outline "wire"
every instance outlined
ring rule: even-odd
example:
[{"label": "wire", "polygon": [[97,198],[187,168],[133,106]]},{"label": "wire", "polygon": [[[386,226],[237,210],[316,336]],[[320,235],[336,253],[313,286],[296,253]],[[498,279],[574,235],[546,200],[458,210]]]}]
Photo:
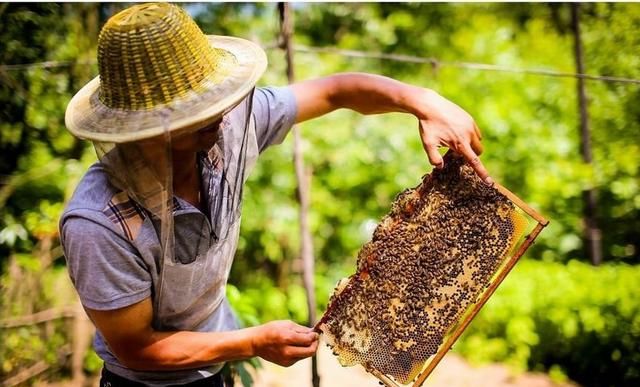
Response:
[{"label": "wire", "polygon": [[[640,85],[640,79],[566,72],[554,70],[525,68],[518,68],[482,63],[455,61],[442,61],[436,58],[397,54],[341,49],[334,47],[319,47],[299,45],[294,45],[293,49],[297,52],[306,53],[322,53],[339,55],[347,57],[370,59],[377,59],[408,63],[427,64],[435,68],[442,67],[454,67],[474,70],[515,73],[543,76],[570,78],[580,78],[588,80],[633,84]],[[13,71],[34,68],[50,68],[67,67],[75,64],[86,65],[97,64],[96,60],[74,61],[51,61],[22,64],[0,64],[0,70]],[[278,43],[263,46],[267,50],[278,48]]]},{"label": "wire", "polygon": [[372,59],[379,59],[400,62],[426,64],[436,67],[446,66],[471,69],[475,70],[519,73],[544,76],[561,77],[580,78],[599,81],[640,84],[640,79],[636,79],[620,77],[563,72],[554,70],[519,68],[515,68],[490,64],[467,62],[453,62],[441,61],[435,58],[383,53],[341,49],[333,47],[313,47],[309,46],[295,45],[294,50],[305,53],[327,53],[350,57]]},{"label": "wire", "polygon": [[24,70],[34,68],[42,68],[46,69],[51,68],[67,67],[71,66],[75,64],[86,65],[92,65],[98,62],[95,60],[87,60],[85,61],[49,61],[32,63],[20,64],[4,64],[0,65],[0,69],[3,70],[9,71]]}]

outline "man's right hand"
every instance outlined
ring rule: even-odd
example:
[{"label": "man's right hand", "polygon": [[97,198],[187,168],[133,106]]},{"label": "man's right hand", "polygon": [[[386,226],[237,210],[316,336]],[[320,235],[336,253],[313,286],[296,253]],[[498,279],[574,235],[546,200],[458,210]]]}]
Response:
[{"label": "man's right hand", "polygon": [[252,342],[254,354],[266,360],[285,367],[289,367],[299,360],[309,357],[315,354],[318,346],[318,334],[311,328],[299,325],[291,321],[273,321],[254,328],[254,336]]}]

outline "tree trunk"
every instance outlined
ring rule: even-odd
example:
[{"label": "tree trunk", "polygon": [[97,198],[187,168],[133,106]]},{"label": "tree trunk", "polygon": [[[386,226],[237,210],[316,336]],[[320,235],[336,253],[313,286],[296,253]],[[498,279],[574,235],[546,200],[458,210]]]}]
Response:
[{"label": "tree trunk", "polygon": [[[587,252],[593,265],[599,265],[602,261],[602,255],[601,232],[598,226],[596,215],[597,203],[596,188],[590,188],[583,191],[583,209],[584,231],[584,239]],[[592,156],[590,132],[588,117],[588,101],[584,83],[584,78],[580,76],[577,80],[577,89],[580,120],[580,132],[581,138],[580,149],[582,158],[585,164],[592,166]],[[583,58],[583,51],[580,30],[579,11],[580,13],[580,3],[571,3],[572,28],[574,37],[574,50],[577,74],[585,74]]]},{"label": "tree trunk", "polygon": [[[316,308],[314,285],[314,267],[313,242],[308,223],[309,199],[309,191],[311,175],[310,169],[305,169],[302,147],[302,138],[296,126],[292,128],[294,137],[294,163],[297,182],[297,195],[300,206],[300,212],[299,216],[301,244],[300,254],[303,264],[303,282],[307,296],[308,318],[308,326],[313,327],[316,320],[315,308]],[[293,32],[293,27],[290,10],[288,3],[278,3],[281,26],[281,47],[285,50],[287,65],[287,77],[290,84],[294,82],[295,78],[293,60],[293,53],[291,45],[291,39]],[[312,357],[312,383],[313,387],[319,387],[320,383],[317,367],[317,356]]]}]

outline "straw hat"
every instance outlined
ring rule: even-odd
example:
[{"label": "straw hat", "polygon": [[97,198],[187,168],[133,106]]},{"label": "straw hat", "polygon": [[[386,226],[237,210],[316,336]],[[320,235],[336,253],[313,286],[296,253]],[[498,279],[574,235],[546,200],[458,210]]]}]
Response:
[{"label": "straw hat", "polygon": [[153,3],[133,6],[113,16],[104,26],[99,36],[98,47],[99,75],[82,88],[68,104],[65,117],[66,125],[75,136],[89,140],[120,143],[140,140],[169,132],[196,130],[215,121],[235,106],[251,91],[266,68],[266,55],[258,45],[243,39],[219,36],[206,36],[184,10],[174,5],[163,3]]}]

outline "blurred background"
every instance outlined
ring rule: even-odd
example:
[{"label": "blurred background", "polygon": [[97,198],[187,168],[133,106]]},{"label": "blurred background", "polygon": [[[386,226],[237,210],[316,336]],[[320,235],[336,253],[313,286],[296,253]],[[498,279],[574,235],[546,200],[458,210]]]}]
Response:
[{"label": "blurred background", "polygon": [[[413,84],[432,88],[470,112],[483,132],[483,162],[495,178],[552,221],[452,350],[471,367],[500,363],[514,376],[527,372],[542,372],[551,383],[574,383],[586,386],[640,386],[640,80],[640,4],[581,4],[577,24],[570,4],[293,3],[294,73],[301,80],[343,71],[366,71],[385,75]],[[0,385],[63,384],[77,385],[94,383],[102,363],[89,348],[92,325],[87,323],[67,275],[58,237],[57,220],[82,174],[97,159],[90,144],[74,139],[64,128],[64,110],[71,96],[97,73],[96,46],[98,32],[109,16],[126,7],[126,3],[2,4],[0,13]],[[336,281],[354,272],[356,255],[397,193],[416,184],[431,168],[420,144],[415,117],[399,114],[365,117],[345,110],[301,125],[305,160],[312,173],[309,221],[316,255],[315,286],[318,313],[322,313]],[[304,323],[307,318],[306,296],[302,284],[292,135],[283,144],[267,151],[248,182],[240,243],[227,293],[244,324],[253,325],[274,319],[291,319]],[[258,42],[267,50],[270,66],[260,85],[287,84],[285,53],[278,46],[280,26],[277,4],[184,4],[206,33],[240,36]],[[576,42],[576,23],[580,31],[583,73],[624,78],[584,79],[586,114],[580,116]],[[240,364],[241,383],[249,384],[249,364]]]}]

